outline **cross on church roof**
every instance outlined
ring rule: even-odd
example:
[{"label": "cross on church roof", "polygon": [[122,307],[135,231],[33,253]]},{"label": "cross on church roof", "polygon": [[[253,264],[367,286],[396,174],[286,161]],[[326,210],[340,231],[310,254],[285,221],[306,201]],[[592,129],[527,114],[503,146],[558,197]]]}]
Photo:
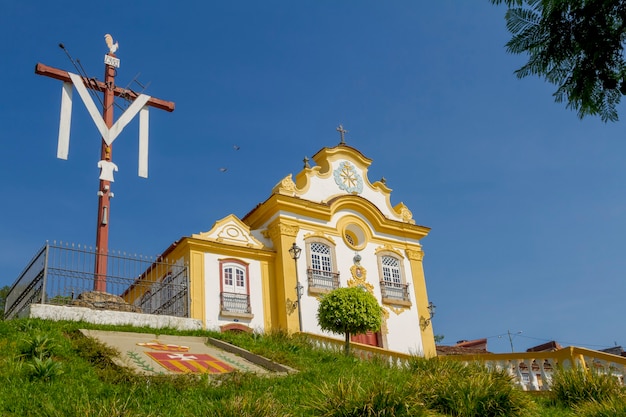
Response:
[{"label": "cross on church roof", "polygon": [[345,133],[349,132],[343,128],[342,124],[340,124],[336,129],[340,134],[340,145],[345,145]]}]

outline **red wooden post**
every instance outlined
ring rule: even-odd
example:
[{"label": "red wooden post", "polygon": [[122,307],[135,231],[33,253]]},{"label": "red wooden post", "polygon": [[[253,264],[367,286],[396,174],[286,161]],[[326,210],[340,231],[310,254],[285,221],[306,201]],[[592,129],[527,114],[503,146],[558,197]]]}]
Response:
[{"label": "red wooden post", "polygon": [[[94,286],[94,290],[99,291],[106,292],[106,281],[107,271],[108,249],[109,222],[110,214],[110,181],[106,180],[100,179],[99,184],[97,221],[96,241],[95,275]],[[108,128],[113,127],[115,78],[116,70],[114,66],[105,63],[105,86],[103,102],[103,120]],[[102,137],[101,150],[101,160],[112,161],[112,144],[108,146]],[[109,56],[115,57],[114,53],[108,53]]]}]

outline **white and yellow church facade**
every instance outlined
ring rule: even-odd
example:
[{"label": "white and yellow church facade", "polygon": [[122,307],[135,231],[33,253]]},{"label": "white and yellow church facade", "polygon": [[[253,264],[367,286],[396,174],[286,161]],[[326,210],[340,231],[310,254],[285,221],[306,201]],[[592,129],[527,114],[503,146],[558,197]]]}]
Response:
[{"label": "white and yellow church facade", "polygon": [[[431,229],[416,224],[409,209],[402,203],[392,206],[390,197],[391,191],[383,180],[370,183],[367,170],[373,161],[342,141],[338,146],[321,149],[313,158],[314,164],[305,163],[304,168],[294,176],[288,175],[273,188],[269,197],[242,218],[231,215],[215,222],[210,230],[178,239],[161,256],[188,265],[191,318],[201,319],[207,329],[234,329],[264,332],[279,329],[291,332],[303,332],[341,338],[321,331],[316,316],[320,298],[326,293],[338,287],[360,286],[374,295],[384,309],[383,326],[378,333],[356,336],[353,340],[393,351],[420,354],[428,357],[436,355],[423,266],[423,251],[420,242]],[[289,251],[295,245],[301,249],[300,257],[294,261]],[[141,306],[144,297],[129,301]],[[300,303],[296,292],[300,286]]]}]

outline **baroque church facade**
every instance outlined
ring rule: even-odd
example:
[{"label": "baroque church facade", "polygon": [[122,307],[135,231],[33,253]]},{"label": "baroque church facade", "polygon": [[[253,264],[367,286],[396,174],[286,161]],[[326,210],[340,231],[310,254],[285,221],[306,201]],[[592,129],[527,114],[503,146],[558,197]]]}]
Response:
[{"label": "baroque church facade", "polygon": [[[233,214],[215,222],[210,230],[182,238],[172,244],[161,256],[188,265],[191,317],[201,320],[207,329],[266,331],[280,329],[292,332],[299,331],[341,339],[341,335],[334,335],[321,330],[316,317],[319,301],[324,294],[338,287],[359,286],[373,294],[383,308],[384,316],[381,330],[375,334],[357,335],[353,340],[393,351],[429,356],[436,356],[425,278],[422,264],[423,252],[420,242],[431,229],[416,224],[409,209],[402,203],[391,206],[391,191],[383,180],[372,183],[368,178],[368,169],[373,161],[342,141],[338,146],[321,149],[313,158],[313,167],[307,161],[299,174],[286,176],[272,189],[269,197],[240,219]],[[129,301],[139,306],[150,298],[145,295]],[[294,245],[301,250],[299,259],[292,258]],[[148,280],[162,280],[166,277],[152,277]]]}]

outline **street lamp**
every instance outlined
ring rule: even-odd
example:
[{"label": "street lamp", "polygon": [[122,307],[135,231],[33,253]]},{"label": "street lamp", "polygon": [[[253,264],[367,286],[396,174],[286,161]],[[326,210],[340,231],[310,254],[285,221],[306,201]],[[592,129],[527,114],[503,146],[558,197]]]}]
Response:
[{"label": "street lamp", "polygon": [[429,318],[420,317],[420,326],[424,331],[430,324],[432,319],[435,314],[435,312],[436,306],[430,301],[427,307],[427,309],[429,314]]},{"label": "street lamp", "polygon": [[298,267],[297,262],[300,256],[302,249],[295,244],[295,241],[292,246],[289,250],[290,255],[294,261],[296,274],[296,281],[297,303],[298,308],[299,328],[302,333],[302,323],[301,302],[301,291],[303,287],[300,285],[298,273]]}]

